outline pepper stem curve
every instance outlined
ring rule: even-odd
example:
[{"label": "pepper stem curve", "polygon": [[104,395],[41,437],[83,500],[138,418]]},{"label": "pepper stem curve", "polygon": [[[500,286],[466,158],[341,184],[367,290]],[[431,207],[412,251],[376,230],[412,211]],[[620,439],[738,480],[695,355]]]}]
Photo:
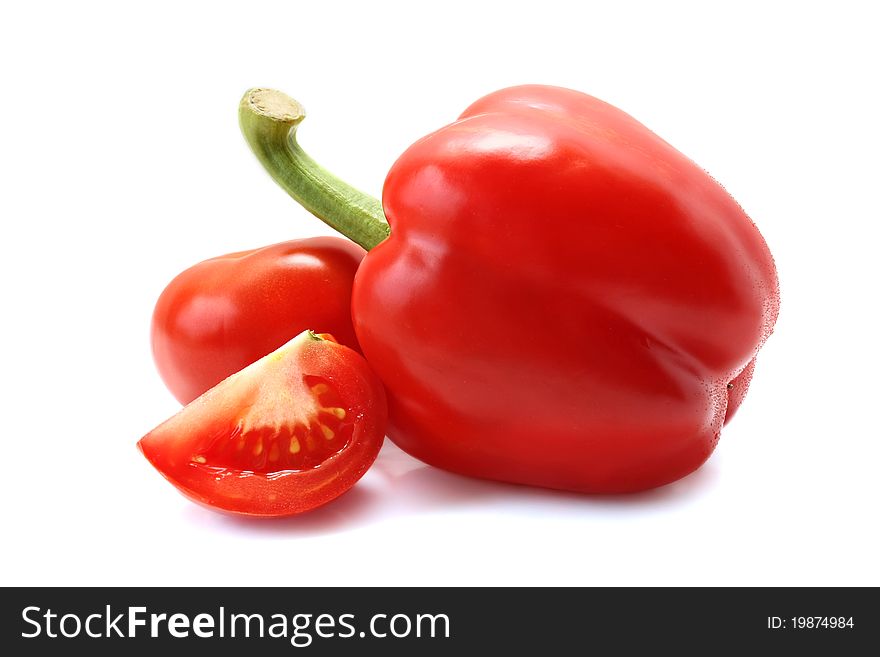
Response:
[{"label": "pepper stem curve", "polygon": [[270,89],[256,88],[246,92],[239,105],[239,118],[241,129],[249,146],[272,178],[293,198],[307,210],[333,228],[368,251],[389,236],[390,230],[379,200],[354,188],[324,169],[305,153],[296,141],[296,129],[305,117],[305,111],[301,104],[281,92]]}]

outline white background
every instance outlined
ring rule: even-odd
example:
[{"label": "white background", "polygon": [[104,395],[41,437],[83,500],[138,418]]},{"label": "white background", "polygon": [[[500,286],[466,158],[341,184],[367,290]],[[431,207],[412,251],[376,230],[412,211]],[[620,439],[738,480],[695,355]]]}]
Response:
[{"label": "white background", "polygon": [[[29,3],[0,9],[0,189],[2,312],[2,550],[0,584],[200,585],[476,584],[879,585],[877,513],[880,446],[877,424],[878,126],[876,29],[864,3],[676,3],[444,2],[427,3]],[[276,86],[302,101],[310,113],[299,134],[306,151],[346,180],[377,196],[390,164],[412,141],[451,120],[473,100],[498,88],[527,81],[563,85],[594,94],[627,110],[712,173],[756,220],[778,261],[783,308],[776,332],[762,352],[750,395],[709,463],[694,475],[661,490],[629,497],[586,497],[464,479],[421,465],[387,444],[376,465],[348,496],[308,516],[273,522],[233,519],[193,506],[153,471],[135,448],[136,439],[179,408],[154,370],[148,340],[151,307],[164,286],[177,272],[208,256],[330,231],[284,195],[266,176],[239,134],[235,109],[248,86]]]}]

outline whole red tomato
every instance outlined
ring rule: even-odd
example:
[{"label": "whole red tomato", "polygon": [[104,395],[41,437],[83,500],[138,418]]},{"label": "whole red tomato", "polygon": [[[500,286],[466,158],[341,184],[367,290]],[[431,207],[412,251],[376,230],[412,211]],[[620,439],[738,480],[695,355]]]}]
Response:
[{"label": "whole red tomato", "polygon": [[197,264],[178,275],[160,295],[152,318],[152,349],[159,372],[170,391],[184,405],[227,377],[281,346],[304,330],[331,333],[341,344],[360,350],[352,326],[350,308],[353,277],[365,253],[363,249],[347,240],[333,237],[318,237],[291,241],[213,258]]}]

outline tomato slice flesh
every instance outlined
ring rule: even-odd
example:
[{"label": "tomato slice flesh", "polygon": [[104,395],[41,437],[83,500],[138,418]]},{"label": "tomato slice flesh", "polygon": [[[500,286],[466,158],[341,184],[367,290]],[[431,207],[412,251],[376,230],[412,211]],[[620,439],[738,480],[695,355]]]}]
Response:
[{"label": "tomato slice flesh", "polygon": [[[331,382],[320,377],[310,376],[303,379],[313,398],[312,415],[303,417],[299,412],[300,420],[283,423],[266,422],[254,405],[245,409],[233,423],[222,425],[214,438],[195,451],[191,458],[193,465],[215,469],[269,474],[284,471],[299,471],[316,467],[347,446],[353,435],[354,423],[349,412],[341,405],[341,401]],[[289,403],[298,403],[292,400],[285,400]]]}]

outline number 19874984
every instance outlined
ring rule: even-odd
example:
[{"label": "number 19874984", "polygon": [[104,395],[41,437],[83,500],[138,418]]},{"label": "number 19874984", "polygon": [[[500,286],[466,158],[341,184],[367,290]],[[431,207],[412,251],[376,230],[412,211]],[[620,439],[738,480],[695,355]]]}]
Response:
[{"label": "number 19874984", "polygon": [[768,629],[850,629],[854,628],[854,621],[853,617],[799,616],[784,618],[777,616],[771,616],[767,618],[767,625]]}]

